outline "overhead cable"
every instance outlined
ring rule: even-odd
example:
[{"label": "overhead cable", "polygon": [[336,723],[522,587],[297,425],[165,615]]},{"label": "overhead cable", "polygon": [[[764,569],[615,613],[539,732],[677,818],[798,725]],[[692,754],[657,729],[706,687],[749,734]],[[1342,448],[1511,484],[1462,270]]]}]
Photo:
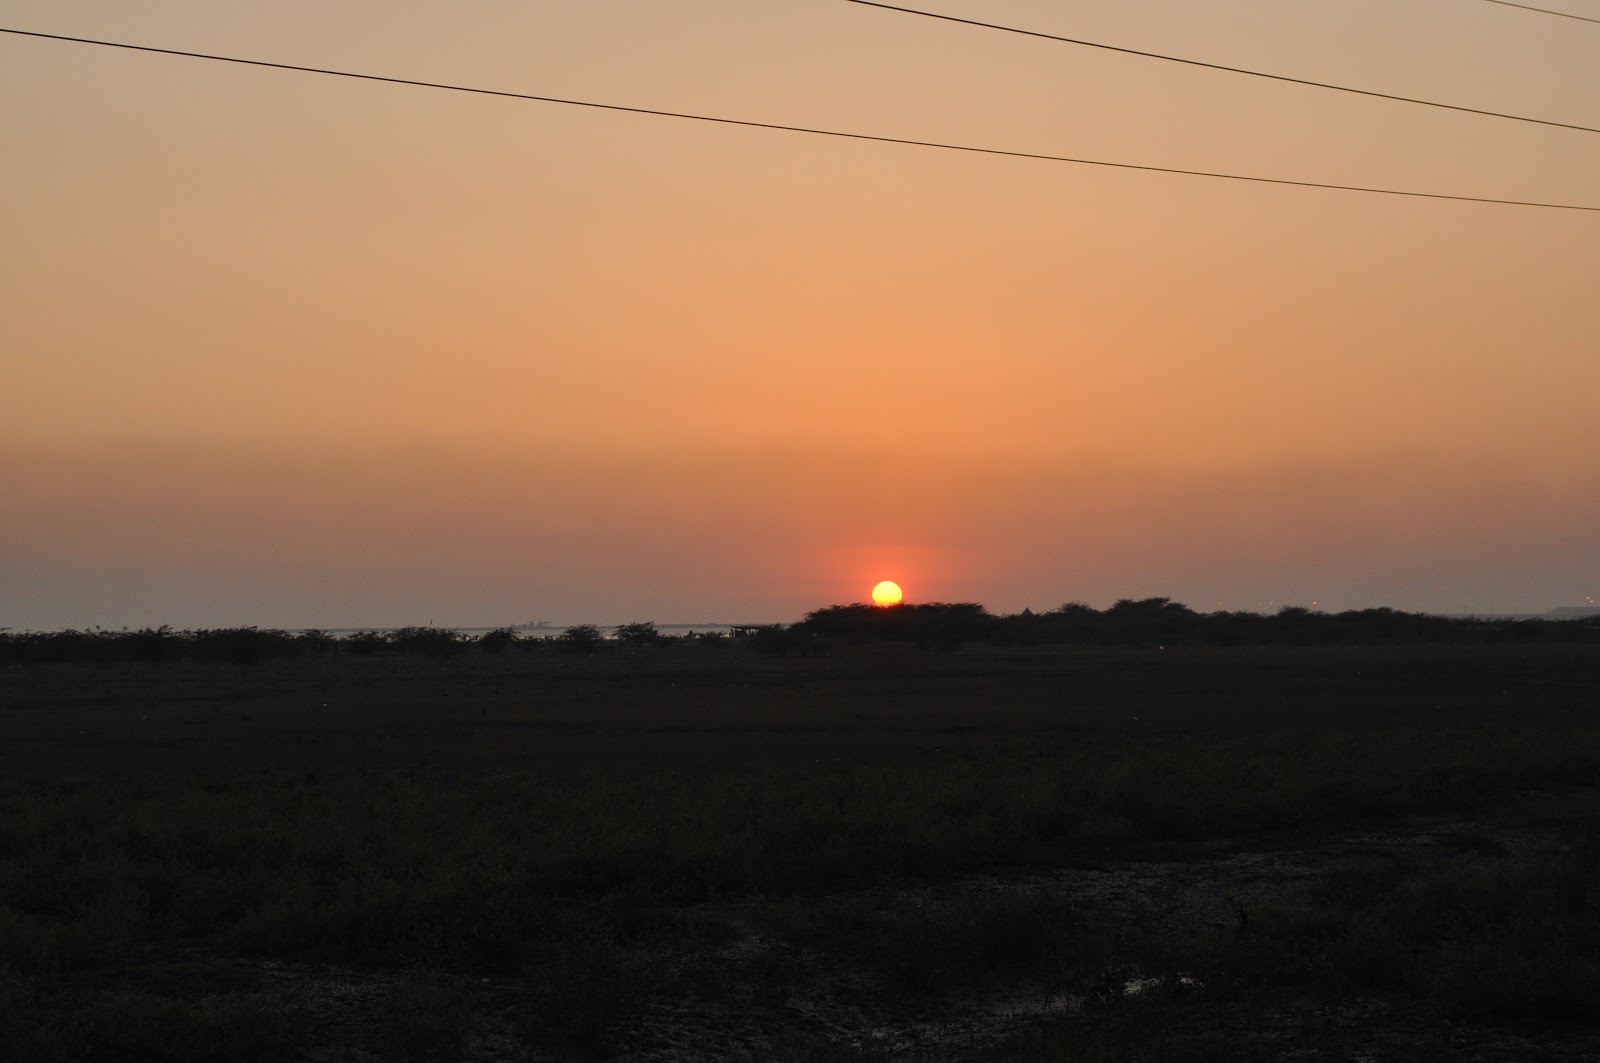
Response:
[{"label": "overhead cable", "polygon": [[1577,124],[1489,110],[1364,89],[1164,54],[1005,25],[871,0],[843,0],[856,5],[1089,48],[1212,70],[1379,99],[1499,119],[1599,134],[1600,128]]},{"label": "overhead cable", "polygon": [[500,90],[214,54],[0,27],[3,34],[170,56],[440,90],[698,122],[1005,157],[1262,184],[1343,191],[1473,203],[1592,212],[1600,212],[1600,206],[1462,195],[1256,176],[1048,154],[784,124]]},{"label": "overhead cable", "polygon": [[1600,18],[1594,18],[1562,11],[1547,9],[1519,3],[1510,2],[1510,0],[1484,0],[1487,2],[1531,12],[1570,19],[1596,24],[1600,24]]}]

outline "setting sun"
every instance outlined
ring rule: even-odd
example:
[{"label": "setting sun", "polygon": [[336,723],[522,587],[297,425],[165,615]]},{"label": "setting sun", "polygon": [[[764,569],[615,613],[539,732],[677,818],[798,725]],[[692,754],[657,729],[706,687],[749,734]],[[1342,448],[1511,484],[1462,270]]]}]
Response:
[{"label": "setting sun", "polygon": [[881,606],[889,606],[899,604],[902,599],[902,591],[897,583],[886,580],[878,583],[873,589],[871,595],[874,604]]}]

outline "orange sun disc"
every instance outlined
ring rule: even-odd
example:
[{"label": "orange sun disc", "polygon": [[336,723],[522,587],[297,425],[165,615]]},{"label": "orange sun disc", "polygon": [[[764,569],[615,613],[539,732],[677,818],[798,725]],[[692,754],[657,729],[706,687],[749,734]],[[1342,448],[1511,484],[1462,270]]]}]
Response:
[{"label": "orange sun disc", "polygon": [[871,596],[875,605],[882,606],[889,606],[899,604],[902,599],[902,591],[898,584],[892,581],[886,580],[879,583],[872,589]]}]

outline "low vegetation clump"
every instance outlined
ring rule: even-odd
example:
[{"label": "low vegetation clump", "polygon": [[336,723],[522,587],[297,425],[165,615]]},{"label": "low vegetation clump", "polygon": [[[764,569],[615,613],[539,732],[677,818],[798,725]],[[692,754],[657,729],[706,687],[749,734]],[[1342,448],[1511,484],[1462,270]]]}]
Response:
[{"label": "low vegetation clump", "polygon": [[1288,606],[1271,615],[1240,611],[1203,614],[1164,597],[1139,600],[1121,600],[1104,610],[1073,602],[1049,612],[996,616],[974,603],[905,604],[887,608],[865,605],[833,606],[812,612],[800,622],[782,630],[796,646],[818,638],[859,642],[905,641],[926,648],[953,649],[972,642],[1005,645],[1387,645],[1423,643],[1526,642],[1546,641],[1600,643],[1600,616],[1568,620],[1453,617],[1410,613],[1384,608],[1329,613]]},{"label": "low vegetation clump", "polygon": [[[1288,606],[1271,615],[1249,612],[1199,613],[1166,598],[1120,601],[1104,610],[1073,602],[1052,611],[996,616],[974,603],[903,604],[886,607],[861,604],[832,606],[812,612],[795,624],[750,625],[734,629],[734,639],[770,656],[825,656],[841,645],[903,643],[927,650],[954,651],[968,645],[1012,646],[1365,645],[1544,643],[1600,645],[1600,616],[1565,619],[1501,619],[1413,614],[1385,608],[1328,613]],[[646,620],[603,629],[590,623],[569,627],[557,636],[525,636],[508,626],[470,637],[452,629],[420,626],[350,632],[337,637],[316,629],[296,632],[251,627],[177,632],[166,626],[153,629],[0,633],[0,665],[151,662],[188,660],[248,665],[267,660],[336,654],[366,655],[387,653],[438,658],[469,652],[500,654],[513,649],[534,653],[555,649],[589,654],[613,647],[662,647],[674,642],[721,643],[729,638],[721,632],[668,635]]]}]

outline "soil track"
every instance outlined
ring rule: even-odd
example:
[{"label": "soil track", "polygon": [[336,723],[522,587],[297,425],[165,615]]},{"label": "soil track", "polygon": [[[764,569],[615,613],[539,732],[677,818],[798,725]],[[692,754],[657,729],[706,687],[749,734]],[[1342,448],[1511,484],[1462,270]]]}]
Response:
[{"label": "soil track", "polygon": [[[1356,824],[1293,836],[1233,838],[1105,853],[1100,862],[1042,872],[972,875],[940,883],[897,881],[798,900],[753,898],[678,907],[656,916],[697,928],[695,944],[645,950],[634,958],[647,979],[608,1052],[563,1048],[555,1037],[542,1047],[523,1010],[545,987],[531,979],[477,978],[454,985],[465,997],[466,1030],[457,1058],[478,1061],[568,1061],[607,1056],[646,1063],[834,1058],[963,1061],[1014,1058],[1076,1058],[1027,1047],[1029,1034],[1048,1030],[1057,1041],[1157,1009],[1165,1030],[1155,1058],[1577,1060],[1600,1058],[1600,1037],[1582,1030],[1516,1030],[1440,1020],[1394,996],[1366,993],[1335,999],[1267,990],[1249,1003],[1210,1000],[1198,977],[1143,968],[1137,955],[1112,953],[1099,978],[1060,980],[1048,974],[948,986],[937,992],[914,992],[850,951],[794,939],[794,927],[815,912],[941,913],[1019,897],[1055,897],[1097,924],[1114,941],[1224,933],[1249,935],[1257,913],[1303,910],[1341,881],[1383,862],[1431,854],[1511,854],[1562,845],[1561,829],[1539,815],[1543,802],[1573,800],[1569,794],[1528,794],[1495,810],[1415,816],[1378,827]],[[351,1057],[348,1046],[379,1043],[375,1028],[409,973],[251,962],[290,990],[291,1007],[323,1032],[304,1059],[384,1058],[381,1049]]]}]

